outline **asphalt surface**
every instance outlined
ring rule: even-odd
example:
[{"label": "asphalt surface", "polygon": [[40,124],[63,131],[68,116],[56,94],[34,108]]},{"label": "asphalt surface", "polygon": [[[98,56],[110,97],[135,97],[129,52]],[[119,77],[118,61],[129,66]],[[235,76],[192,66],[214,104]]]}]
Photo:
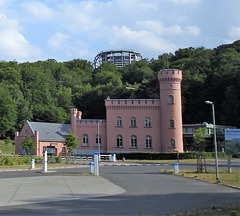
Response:
[{"label": "asphalt surface", "polygon": [[74,168],[51,170],[47,173],[43,173],[36,170],[10,171],[0,172],[0,215],[164,215],[203,209],[225,205],[240,203],[240,190],[215,184],[211,184],[204,182],[162,173],[158,172],[163,169],[172,169],[171,165],[157,165],[145,164],[133,166],[132,165],[122,166],[120,165],[111,166],[100,166],[100,176],[87,176],[80,174],[88,171],[88,167],[81,166]]}]

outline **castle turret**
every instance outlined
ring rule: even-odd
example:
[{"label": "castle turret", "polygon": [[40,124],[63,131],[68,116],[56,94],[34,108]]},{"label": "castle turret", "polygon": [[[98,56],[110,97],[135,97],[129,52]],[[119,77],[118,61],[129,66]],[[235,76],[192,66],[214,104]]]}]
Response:
[{"label": "castle turret", "polygon": [[71,120],[71,129],[72,133],[76,135],[77,131],[76,130],[76,124],[77,120],[81,119],[82,115],[82,112],[77,110],[76,108],[72,108],[71,110],[70,108]]},{"label": "castle turret", "polygon": [[183,152],[183,146],[182,123],[182,114],[181,95],[181,91],[182,71],[175,69],[166,69],[158,71],[158,78],[160,85],[160,95],[161,107],[160,111],[161,137],[161,152]]},{"label": "castle turret", "polygon": [[73,134],[76,134],[76,122],[78,110],[74,108],[72,108],[71,110],[70,108],[71,118],[71,130]]}]

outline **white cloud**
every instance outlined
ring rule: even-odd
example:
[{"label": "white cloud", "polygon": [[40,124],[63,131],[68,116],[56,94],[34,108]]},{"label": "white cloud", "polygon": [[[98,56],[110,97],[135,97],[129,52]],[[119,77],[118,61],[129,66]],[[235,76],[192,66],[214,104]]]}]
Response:
[{"label": "white cloud", "polygon": [[72,40],[72,37],[69,35],[64,34],[60,32],[57,32],[57,33],[53,35],[49,38],[48,43],[49,47],[56,53],[63,53],[70,58],[84,58],[85,56],[92,55],[92,53],[91,52],[87,50],[87,44],[78,39]]},{"label": "white cloud", "polygon": [[186,29],[187,30],[186,33],[188,33],[192,35],[196,36],[200,35],[201,31],[199,27],[195,26],[187,26]]},{"label": "white cloud", "polygon": [[17,21],[16,20],[8,19],[5,14],[0,14],[0,51],[1,49],[0,55],[0,59],[3,60],[9,58],[11,59],[22,60],[38,55],[40,53],[40,49],[38,47],[30,45],[29,43],[19,31],[20,27]]},{"label": "white cloud", "polygon": [[[193,46],[203,46],[211,48],[223,43],[227,39],[232,40],[239,39],[239,15],[238,10],[240,3],[238,0],[212,0],[208,1],[198,0],[92,0],[0,0],[0,12],[7,15],[0,15],[0,36],[2,40],[0,43],[0,59],[21,58],[16,56],[29,56],[24,59],[30,58],[34,55],[38,57],[47,59],[50,56],[56,59],[67,60],[73,57],[92,59],[101,50],[122,48],[127,49],[134,49],[142,53],[144,57],[156,56],[162,52],[173,52],[179,48]],[[38,48],[31,45],[36,43],[42,50],[44,57],[40,56]],[[227,17],[221,16],[223,10]]]},{"label": "white cloud", "polygon": [[50,37],[48,41],[48,44],[51,48],[56,49],[61,49],[67,42],[67,40],[71,38],[70,36],[62,33],[61,32],[57,32],[57,33]]},{"label": "white cloud", "polygon": [[193,4],[198,3],[202,0],[170,0],[173,2],[177,4]]},{"label": "white cloud", "polygon": [[234,26],[236,27],[232,27],[229,33],[229,35],[232,39],[236,40],[240,39],[240,26]]},{"label": "white cloud", "polygon": [[38,1],[28,1],[30,2],[25,1],[22,3],[22,7],[30,14],[32,20],[33,17],[42,20],[40,21],[47,20],[51,19],[54,15],[54,10],[48,7],[42,3]]},{"label": "white cloud", "polygon": [[6,28],[9,28],[20,29],[20,27],[17,20],[6,18],[8,17],[4,14],[1,14],[0,12],[0,31]]},{"label": "white cloud", "polygon": [[161,21],[145,20],[143,21],[141,21],[137,22],[137,26],[138,26],[143,29],[153,32],[159,35],[168,35],[172,34],[173,35],[186,35],[188,34],[196,36],[200,34],[201,32],[200,28],[196,26],[184,26],[176,25],[165,27],[164,25]]},{"label": "white cloud", "polygon": [[75,33],[89,32],[94,30],[100,27],[100,17],[95,17],[97,12],[98,7],[98,3],[96,2],[92,2],[84,1],[77,4],[73,3],[69,3],[63,4],[59,6],[60,10],[61,17],[59,17],[60,21],[63,25],[65,29],[66,29],[72,33],[77,34]]},{"label": "white cloud", "polygon": [[158,36],[152,32],[146,31],[145,30],[135,31],[125,26],[122,27],[114,26],[112,30],[112,38],[110,38],[109,43],[110,45],[118,47],[129,46],[134,48],[141,47],[141,49],[146,49],[159,52],[162,51],[167,51],[171,50],[172,51],[176,48],[174,44]]}]

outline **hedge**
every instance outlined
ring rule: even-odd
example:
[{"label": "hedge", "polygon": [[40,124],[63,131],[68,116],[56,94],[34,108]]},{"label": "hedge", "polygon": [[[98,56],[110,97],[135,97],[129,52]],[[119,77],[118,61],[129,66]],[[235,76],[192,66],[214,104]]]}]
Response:
[{"label": "hedge", "polygon": [[[188,152],[184,153],[119,153],[116,155],[118,160],[122,160],[123,158],[127,159],[142,160],[174,160],[179,158],[180,159],[197,159],[198,155],[206,156],[205,157],[206,159],[213,158],[215,158],[215,153],[213,152]],[[218,158],[221,159],[226,159],[226,154],[221,152],[218,152]]]}]

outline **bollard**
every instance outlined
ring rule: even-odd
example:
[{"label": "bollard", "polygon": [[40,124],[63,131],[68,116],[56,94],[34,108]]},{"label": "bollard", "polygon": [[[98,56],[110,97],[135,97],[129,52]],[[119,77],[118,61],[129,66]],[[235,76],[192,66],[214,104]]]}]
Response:
[{"label": "bollard", "polygon": [[178,163],[174,163],[174,172],[175,174],[179,173]]},{"label": "bollard", "polygon": [[112,154],[112,162],[116,162],[116,154]]},{"label": "bollard", "polygon": [[43,171],[46,172],[47,172],[47,151],[44,151],[43,154]]},{"label": "bollard", "polygon": [[94,175],[97,175],[98,177],[99,173],[99,154],[100,153],[96,152],[94,154]]},{"label": "bollard", "polygon": [[227,155],[228,169],[228,173],[231,173],[231,155]]},{"label": "bollard", "polygon": [[94,162],[91,162],[89,163],[90,167],[90,173],[93,174],[94,172]]},{"label": "bollard", "polygon": [[31,169],[35,169],[35,159],[31,159]]}]

